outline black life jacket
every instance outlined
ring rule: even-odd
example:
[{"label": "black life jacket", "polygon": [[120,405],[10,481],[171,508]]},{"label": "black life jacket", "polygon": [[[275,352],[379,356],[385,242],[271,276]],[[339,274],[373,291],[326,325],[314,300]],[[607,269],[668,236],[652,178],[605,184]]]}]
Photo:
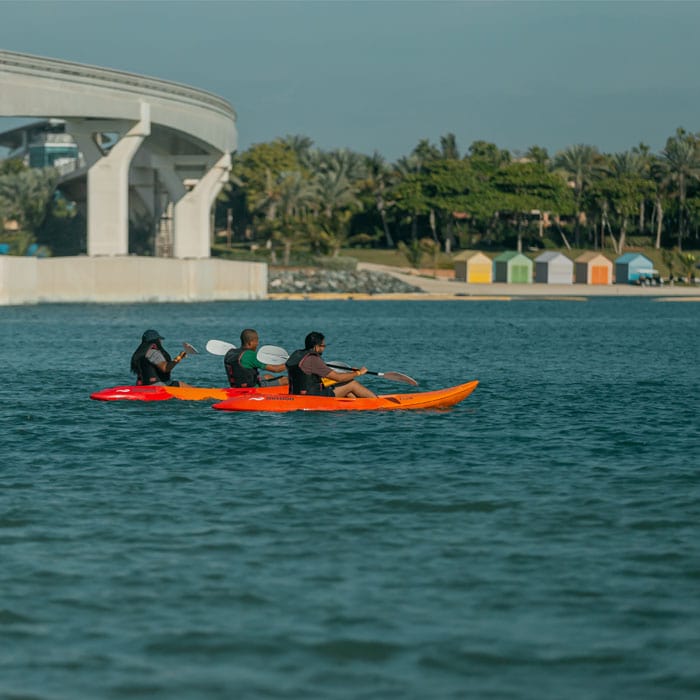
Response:
[{"label": "black life jacket", "polygon": [[[149,385],[158,382],[162,382],[166,384],[170,382],[171,372],[163,372],[149,361],[144,354],[138,360],[138,375],[137,384],[142,385]],[[166,363],[170,361],[169,355],[162,349],[160,351],[164,356]],[[153,348],[157,348],[157,344],[152,344],[147,351]]]},{"label": "black life jacket", "polygon": [[311,350],[301,349],[293,352],[285,363],[288,371],[289,383],[289,394],[323,395],[327,395],[326,389],[324,389],[321,376],[313,374],[307,374],[301,369],[300,365],[307,356],[314,355],[320,358],[320,354]]},{"label": "black life jacket", "polygon": [[231,387],[255,387],[261,384],[259,373],[257,368],[246,368],[242,366],[240,362],[242,354],[249,350],[245,348],[236,348],[228,351],[224,358],[224,365],[229,381]]}]

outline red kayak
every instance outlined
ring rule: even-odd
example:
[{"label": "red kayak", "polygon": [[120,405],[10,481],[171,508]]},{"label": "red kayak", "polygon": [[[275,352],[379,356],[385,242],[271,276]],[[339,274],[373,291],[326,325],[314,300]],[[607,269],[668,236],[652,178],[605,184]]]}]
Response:
[{"label": "red kayak", "polygon": [[91,399],[103,401],[120,401],[124,400],[139,401],[162,401],[174,399],[194,401],[211,400],[222,401],[236,396],[259,393],[264,394],[287,394],[288,387],[279,385],[251,388],[210,388],[190,387],[126,385],[108,388],[90,394]]},{"label": "red kayak", "polygon": [[213,405],[215,409],[229,411],[285,412],[298,411],[342,411],[443,409],[453,406],[471,394],[478,385],[478,381],[472,381],[461,385],[435,391],[401,394],[385,395],[374,398],[341,398],[304,395],[274,394],[257,394],[251,393],[230,398]]}]

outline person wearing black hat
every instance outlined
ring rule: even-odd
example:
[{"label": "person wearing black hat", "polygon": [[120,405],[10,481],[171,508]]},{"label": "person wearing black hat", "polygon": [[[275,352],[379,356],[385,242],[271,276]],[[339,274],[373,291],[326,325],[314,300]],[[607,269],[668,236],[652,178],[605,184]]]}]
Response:
[{"label": "person wearing black hat", "polygon": [[187,355],[184,350],[173,359],[160,343],[163,338],[156,330],[151,329],[144,332],[141,343],[131,357],[131,372],[137,375],[137,385],[155,385],[188,386],[182,382],[171,380],[171,370]]}]

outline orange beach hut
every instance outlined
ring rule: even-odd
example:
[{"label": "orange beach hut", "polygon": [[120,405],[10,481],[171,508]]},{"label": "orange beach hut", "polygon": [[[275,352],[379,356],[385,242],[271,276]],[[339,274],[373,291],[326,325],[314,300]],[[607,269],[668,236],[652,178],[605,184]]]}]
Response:
[{"label": "orange beach hut", "polygon": [[595,285],[611,285],[613,281],[613,263],[605,256],[599,253],[593,251],[589,251],[576,258],[574,262],[574,278],[575,283]]}]

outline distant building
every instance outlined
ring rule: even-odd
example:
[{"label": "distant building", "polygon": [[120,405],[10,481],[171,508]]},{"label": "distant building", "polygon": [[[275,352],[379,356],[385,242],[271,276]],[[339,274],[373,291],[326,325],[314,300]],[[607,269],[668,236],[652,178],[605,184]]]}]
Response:
[{"label": "distant building", "polygon": [[575,283],[581,284],[600,285],[611,285],[613,282],[613,263],[605,256],[599,253],[592,251],[584,253],[575,259],[574,264],[574,273]]},{"label": "distant building", "polygon": [[19,127],[0,133],[0,147],[6,150],[6,158],[10,159],[15,158],[22,160],[28,167],[35,168],[53,167],[70,170],[76,168],[81,157],[78,148],[71,135],[65,133],[65,121],[58,119],[48,119],[29,123]]},{"label": "distant building", "polygon": [[535,258],[535,282],[539,283],[560,284],[572,284],[573,280],[573,269],[574,265],[571,259],[559,252],[553,251],[547,251]]},{"label": "distant building", "polygon": [[640,253],[631,253],[624,254],[615,260],[615,282],[618,284],[640,282],[658,277],[658,271],[654,269],[652,261],[648,258]]},{"label": "distant building", "polygon": [[493,264],[491,259],[486,255],[478,251],[469,250],[458,254],[454,258],[455,280],[470,283],[491,283],[493,279]]},{"label": "distant building", "polygon": [[532,283],[533,264],[532,260],[523,254],[513,251],[509,251],[501,254],[494,258],[493,262],[494,268],[494,281],[506,283]]}]

